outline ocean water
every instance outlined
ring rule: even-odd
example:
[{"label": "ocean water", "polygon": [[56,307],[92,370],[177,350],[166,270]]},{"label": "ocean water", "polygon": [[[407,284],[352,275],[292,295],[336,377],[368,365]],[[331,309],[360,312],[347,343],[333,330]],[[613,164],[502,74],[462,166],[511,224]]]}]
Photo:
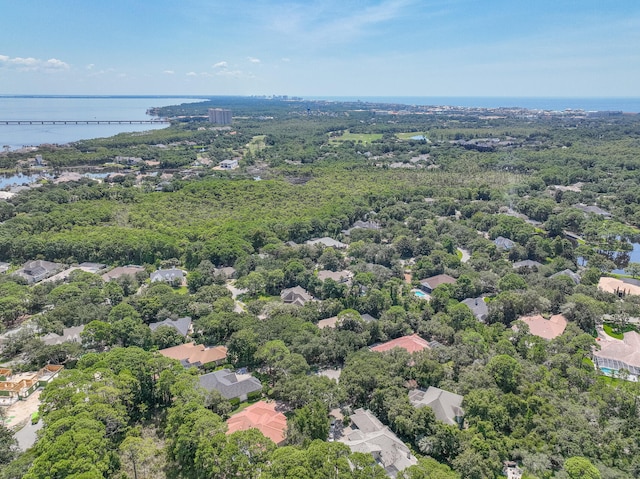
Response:
[{"label": "ocean water", "polygon": [[[153,118],[145,114],[148,108],[200,101],[199,99],[174,97],[6,97],[0,97],[0,120],[147,120]],[[12,150],[31,145],[36,145],[44,143],[63,144],[83,139],[107,137],[123,132],[145,131],[154,129],[165,128],[168,124],[143,124],[135,125],[124,124],[120,125],[0,125],[0,148],[7,146]]]},{"label": "ocean water", "polygon": [[640,113],[640,98],[590,98],[532,97],[452,97],[368,96],[359,97],[351,96],[313,96],[304,98],[308,100],[351,101],[358,101],[374,103],[387,103],[411,105],[444,106],[487,108],[516,107],[537,110],[563,111],[569,109],[591,111],[620,111],[632,113]]}]

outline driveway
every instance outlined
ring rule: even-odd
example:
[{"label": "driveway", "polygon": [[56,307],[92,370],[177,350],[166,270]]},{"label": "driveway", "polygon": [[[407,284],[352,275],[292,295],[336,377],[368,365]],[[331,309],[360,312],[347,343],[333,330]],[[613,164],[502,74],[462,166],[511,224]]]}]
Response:
[{"label": "driveway", "polygon": [[18,442],[18,445],[21,451],[25,451],[34,445],[37,438],[37,431],[43,427],[43,423],[41,419],[37,424],[33,425],[30,420],[22,429],[15,433],[15,437]]},{"label": "driveway", "polygon": [[232,282],[227,282],[226,284],[226,288],[232,293],[232,297],[235,301],[237,297],[238,296],[247,292],[247,290],[245,289],[236,288],[234,283]]},{"label": "driveway", "polygon": [[470,252],[464,249],[458,248],[456,249],[461,252],[462,256],[461,258],[461,262],[464,263],[468,262],[470,258]]},{"label": "driveway", "polygon": [[236,288],[234,282],[228,281],[225,286],[232,293],[232,297],[234,300],[234,312],[241,313],[246,311],[246,305],[242,302],[237,299],[238,296],[247,292],[247,290],[245,289]]}]

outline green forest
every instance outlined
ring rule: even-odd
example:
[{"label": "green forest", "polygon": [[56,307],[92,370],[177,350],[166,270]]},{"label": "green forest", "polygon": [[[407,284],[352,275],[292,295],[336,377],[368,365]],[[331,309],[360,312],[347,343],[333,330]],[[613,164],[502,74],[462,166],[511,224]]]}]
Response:
[{"label": "green forest", "polygon": [[[49,174],[36,185],[0,202],[0,259],[9,269],[0,276],[0,334],[0,366],[16,373],[37,370],[51,363],[65,369],[42,390],[38,414],[43,426],[33,447],[20,451],[13,429],[0,424],[0,478],[182,478],[329,479],[333,478],[478,479],[501,477],[509,461],[528,479],[640,478],[640,387],[633,370],[601,371],[597,357],[607,344],[638,334],[640,265],[632,259],[640,235],[640,115],[592,116],[585,113],[523,114],[522,110],[436,109],[416,106],[232,97],[157,109],[173,123],[165,129],[39,148]],[[372,414],[411,451],[415,464],[393,472],[376,454],[355,451],[333,433],[348,426],[360,407]],[[278,445],[255,428],[228,434],[227,420],[258,401],[274,401],[287,417],[285,442]],[[263,389],[242,401],[201,387],[200,375],[225,368],[254,376]],[[464,397],[459,424],[443,422],[431,407],[412,404],[409,392],[432,387]],[[228,348],[225,362],[189,368],[157,351],[187,343]],[[57,263],[62,270],[89,262],[105,265],[99,274],[76,270],[59,279],[31,283],[19,274],[24,263],[36,260]],[[555,337],[544,337],[522,319],[539,316],[545,322],[560,314],[567,324]],[[0,169],[26,172],[35,152],[1,152]],[[414,353],[398,347],[381,353],[371,347],[415,334],[430,345]],[[47,345],[44,335],[82,326],[79,340]],[[207,108],[230,108],[234,116],[231,126],[208,123]],[[184,281],[150,282],[153,271],[175,268],[185,272]],[[152,329],[149,324],[188,317],[193,325],[186,336],[169,325]],[[124,265],[141,265],[140,272],[110,280],[103,271]],[[298,287],[314,299],[290,305],[281,292]],[[89,177],[64,179],[69,172],[110,172],[101,182]],[[606,290],[602,279],[620,280],[624,290]],[[238,159],[239,168],[227,170],[217,165],[228,159]],[[430,288],[427,280],[445,276],[452,280]],[[480,300],[487,310],[481,317],[474,307]]]}]

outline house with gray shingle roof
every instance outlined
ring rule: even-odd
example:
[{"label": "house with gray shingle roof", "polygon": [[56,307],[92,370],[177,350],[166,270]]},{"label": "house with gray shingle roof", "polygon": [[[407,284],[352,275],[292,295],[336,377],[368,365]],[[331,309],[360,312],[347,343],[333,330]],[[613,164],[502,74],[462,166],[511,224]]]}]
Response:
[{"label": "house with gray shingle roof", "polygon": [[455,284],[456,279],[446,274],[440,274],[435,276],[424,279],[420,281],[420,289],[430,294],[436,287],[442,284]]},{"label": "house with gray shingle roof", "polygon": [[538,269],[543,266],[542,264],[536,261],[530,260],[524,260],[522,261],[514,262],[512,266],[513,266],[513,269],[527,268],[528,269]]},{"label": "house with gray shingle roof", "polygon": [[39,282],[63,269],[63,265],[57,263],[41,260],[36,260],[25,263],[23,267],[13,273],[22,277],[30,284]]},{"label": "house with gray shingle roof", "polygon": [[214,275],[217,276],[221,276],[225,278],[225,279],[229,279],[233,278],[236,274],[236,269],[232,267],[223,267],[219,268],[214,268]]},{"label": "house with gray shingle roof", "polygon": [[304,305],[307,302],[313,300],[313,296],[310,294],[303,288],[299,286],[294,287],[285,289],[281,293],[281,298],[284,303],[297,305],[300,306]]},{"label": "house with gray shingle roof", "polygon": [[45,345],[58,345],[67,342],[72,342],[81,343],[81,338],[80,334],[84,329],[84,324],[79,326],[71,327],[63,329],[63,334],[59,335],[55,333],[50,333],[46,335],[41,338]]},{"label": "house with gray shingle roof", "polygon": [[418,390],[409,391],[409,399],[412,405],[417,408],[424,406],[430,407],[434,412],[435,418],[447,424],[462,426],[464,413],[461,407],[463,399],[463,396],[446,391],[436,387],[430,386],[426,391]]},{"label": "house with gray shingle roof", "polygon": [[609,212],[597,206],[593,205],[587,205],[582,203],[577,204],[571,205],[587,214],[592,214],[603,217],[603,218],[608,219],[612,218],[612,214]]},{"label": "house with gray shingle roof", "polygon": [[175,320],[168,318],[162,321],[158,322],[150,323],[149,326],[152,331],[154,331],[162,326],[167,326],[172,327],[178,331],[181,335],[186,337],[191,331],[192,325],[192,318],[187,316],[188,317],[179,318]]},{"label": "house with gray shingle roof", "polygon": [[570,278],[576,285],[580,284],[581,279],[579,275],[569,269],[565,269],[550,276],[550,278],[554,278],[562,276],[566,276]]},{"label": "house with gray shingle roof", "polygon": [[331,247],[341,249],[346,248],[348,245],[332,238],[328,237],[321,237],[323,238],[318,238],[306,241],[306,244],[311,245],[320,245],[326,247]]},{"label": "house with gray shingle roof", "polygon": [[378,320],[378,318],[376,318],[367,313],[361,315],[361,319],[367,323],[370,323]]},{"label": "house with gray shingle roof", "polygon": [[376,230],[380,229],[380,224],[376,222],[372,221],[367,221],[357,220],[348,230],[342,230],[342,232],[345,236],[349,236],[353,230],[358,229],[367,229]]},{"label": "house with gray shingle roof", "polygon": [[477,298],[468,298],[462,301],[462,303],[469,307],[478,321],[484,322],[488,315],[488,306],[483,297],[482,296]]},{"label": "house with gray shingle roof", "polygon": [[349,284],[354,275],[351,271],[345,270],[335,272],[327,270],[322,270],[318,272],[317,276],[320,281],[324,281],[328,279],[331,279],[338,283],[344,283]]},{"label": "house with gray shingle roof", "polygon": [[390,429],[379,421],[370,411],[359,408],[351,416],[351,425],[345,429],[342,437],[338,440],[348,446],[352,452],[359,452],[372,455],[377,463],[383,468],[390,477],[395,478],[398,473],[408,467],[416,464],[417,460],[412,454],[410,450]]},{"label": "house with gray shingle roof", "polygon": [[175,269],[160,269],[150,274],[150,278],[151,282],[160,282],[160,281],[169,283],[178,282],[183,283],[185,276],[185,272],[182,270],[173,268]]},{"label": "house with gray shingle roof", "polygon": [[494,240],[494,244],[500,249],[505,250],[509,250],[513,248],[515,246],[515,242],[507,238],[500,236],[499,236]]},{"label": "house with gray shingle roof", "polygon": [[200,384],[205,390],[209,391],[216,390],[226,399],[239,399],[241,402],[247,400],[249,394],[258,392],[262,390],[262,386],[261,382],[250,374],[237,374],[227,368],[206,374],[199,377]]}]

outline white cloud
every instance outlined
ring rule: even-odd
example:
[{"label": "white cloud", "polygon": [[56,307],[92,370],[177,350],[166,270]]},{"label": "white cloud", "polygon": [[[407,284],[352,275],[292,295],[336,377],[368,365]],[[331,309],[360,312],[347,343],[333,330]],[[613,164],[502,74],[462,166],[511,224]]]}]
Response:
[{"label": "white cloud", "polygon": [[283,58],[280,60],[283,62],[289,62],[291,61],[290,58],[285,58],[287,57]]},{"label": "white cloud", "polygon": [[289,4],[269,14],[268,23],[273,30],[302,44],[321,45],[347,43],[365,36],[375,35],[380,32],[375,28],[379,25],[395,21],[400,17],[408,15],[410,11],[410,7],[419,8],[415,0],[385,0],[366,7],[357,6],[352,2],[344,2],[340,0],[326,0],[322,2],[310,2],[303,4]]},{"label": "white cloud", "polygon": [[51,58],[44,63],[44,67],[47,69],[54,69],[56,70],[61,69],[65,69],[63,70],[69,69],[69,65],[67,63],[57,59],[53,58]]},{"label": "white cloud", "polygon": [[254,63],[260,63],[261,61],[260,59],[253,57],[248,57],[249,62]]},{"label": "white cloud", "polygon": [[172,75],[176,72],[172,70],[165,70],[163,73],[165,74]]},{"label": "white cloud", "polygon": [[87,70],[92,70],[94,68],[95,64],[91,63],[93,64],[88,64],[86,67]]},{"label": "white cloud", "polygon": [[213,68],[226,68],[228,67],[228,63],[225,61],[221,61],[216,63],[213,65]]},{"label": "white cloud", "polygon": [[0,55],[0,68],[14,69],[20,71],[53,71],[66,70],[70,68],[69,64],[63,61],[53,58],[46,60],[37,59],[32,57],[22,58],[24,57],[10,57],[6,55]]},{"label": "white cloud", "polygon": [[190,73],[189,71],[186,75],[191,77],[196,76],[197,76],[197,73],[192,71]]}]

